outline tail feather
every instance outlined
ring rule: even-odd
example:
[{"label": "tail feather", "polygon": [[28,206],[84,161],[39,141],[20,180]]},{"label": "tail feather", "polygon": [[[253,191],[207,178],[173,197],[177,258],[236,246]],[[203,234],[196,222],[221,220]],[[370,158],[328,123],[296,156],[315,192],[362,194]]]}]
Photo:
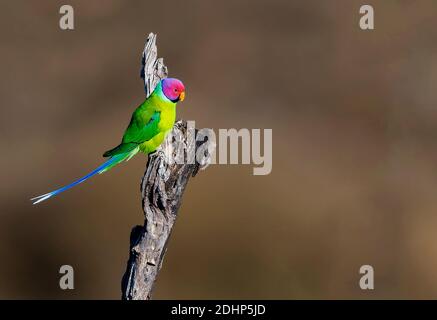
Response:
[{"label": "tail feather", "polygon": [[128,160],[136,154],[140,150],[137,148],[127,153],[119,154],[115,155],[109,159],[101,165],[94,170],[83,177],[65,186],[45,194],[29,199],[35,204],[39,203],[57,195],[85,181],[97,174],[100,174],[108,170],[124,160]]}]

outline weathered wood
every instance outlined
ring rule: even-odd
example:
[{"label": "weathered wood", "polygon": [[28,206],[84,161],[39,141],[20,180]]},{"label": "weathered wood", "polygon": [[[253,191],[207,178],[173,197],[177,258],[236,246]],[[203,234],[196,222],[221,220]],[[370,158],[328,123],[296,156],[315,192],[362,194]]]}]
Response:
[{"label": "weathered wood", "polygon": [[167,67],[164,65],[163,58],[157,58],[156,34],[150,33],[146,41],[144,49],[142,54],[141,65],[140,77],[143,79],[146,96],[147,98],[152,93],[159,81],[167,77],[168,73]]},{"label": "weathered wood", "polygon": [[[150,299],[155,280],[162,265],[168,242],[182,199],[184,191],[190,177],[195,175],[199,169],[206,166],[209,162],[211,153],[207,152],[203,153],[198,162],[191,163],[177,161],[196,151],[196,147],[200,146],[204,141],[195,141],[195,130],[189,130],[186,121],[178,121],[174,126],[172,133],[168,135],[157,151],[149,156],[145,173],[141,182],[142,205],[145,216],[144,226],[136,226],[132,229],[130,241],[130,255],[122,282],[122,298],[129,300],[143,300]],[[167,69],[163,63],[162,59],[157,59],[156,35],[150,33],[143,53],[142,72],[147,96],[152,92],[159,80],[167,76]]]}]

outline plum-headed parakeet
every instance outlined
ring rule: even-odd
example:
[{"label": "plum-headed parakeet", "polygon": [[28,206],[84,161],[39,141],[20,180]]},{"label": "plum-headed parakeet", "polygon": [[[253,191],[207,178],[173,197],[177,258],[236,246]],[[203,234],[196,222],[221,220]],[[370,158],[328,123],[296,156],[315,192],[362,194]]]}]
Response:
[{"label": "plum-headed parakeet", "polygon": [[183,84],[180,80],[172,78],[167,78],[160,81],[153,92],[134,112],[130,122],[123,136],[122,141],[118,146],[104,153],[103,157],[109,157],[109,159],[96,169],[85,176],[63,187],[48,193],[31,199],[36,204],[50,198],[79,184],[97,174],[103,173],[121,162],[128,160],[140,151],[146,154],[148,154],[156,150],[163,141],[166,135],[172,128],[175,122],[176,114],[176,103],[184,100],[185,94],[185,88]]}]

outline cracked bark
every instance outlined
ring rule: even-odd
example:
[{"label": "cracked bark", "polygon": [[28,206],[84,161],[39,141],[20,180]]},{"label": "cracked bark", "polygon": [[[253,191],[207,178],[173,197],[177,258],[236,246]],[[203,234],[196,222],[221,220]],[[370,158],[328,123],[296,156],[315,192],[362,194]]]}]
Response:
[{"label": "cracked bark", "polygon": [[[142,205],[145,216],[144,226],[135,226],[131,232],[129,257],[126,270],[122,280],[122,299],[131,300],[147,300],[151,298],[151,294],[165,255],[170,235],[180,207],[184,191],[190,178],[195,176],[199,170],[207,166],[210,161],[210,156],[215,145],[207,136],[196,142],[196,135],[198,131],[188,125],[186,121],[178,121],[157,151],[149,155],[145,173],[140,184],[142,200]],[[146,98],[151,94],[159,81],[167,76],[168,72],[162,58],[157,58],[156,35],[151,33],[147,38],[142,57],[141,76],[144,80]],[[190,157],[186,155],[194,155],[202,145],[201,156],[195,162],[185,161],[181,163],[181,159]]]}]

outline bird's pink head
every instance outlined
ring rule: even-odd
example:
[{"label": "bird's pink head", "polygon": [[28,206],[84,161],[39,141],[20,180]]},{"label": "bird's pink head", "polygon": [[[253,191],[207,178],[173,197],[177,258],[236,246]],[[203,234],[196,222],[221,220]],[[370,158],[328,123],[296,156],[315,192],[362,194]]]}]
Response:
[{"label": "bird's pink head", "polygon": [[166,97],[170,100],[175,103],[179,101],[183,101],[185,97],[185,88],[183,84],[180,80],[173,78],[166,78],[162,80],[162,91]]}]

